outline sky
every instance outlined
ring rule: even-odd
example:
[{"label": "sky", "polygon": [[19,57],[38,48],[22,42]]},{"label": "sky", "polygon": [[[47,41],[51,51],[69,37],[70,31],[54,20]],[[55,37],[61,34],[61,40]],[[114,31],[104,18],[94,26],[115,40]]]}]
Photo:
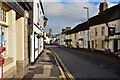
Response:
[{"label": "sky", "polygon": [[48,32],[48,29],[51,28],[52,28],[52,32],[53,34],[57,34],[61,32],[61,30],[66,28],[67,27],[71,27],[71,29],[75,27],[76,25],[86,21],[87,19],[87,13],[86,9],[84,9],[85,6],[89,8],[89,18],[98,14],[99,10],[99,6],[100,2],[107,1],[108,3],[108,8],[109,8],[117,4],[118,4],[119,0],[43,0],[43,5],[45,13],[45,15],[48,19],[48,22],[46,27],[45,28],[45,32]]}]

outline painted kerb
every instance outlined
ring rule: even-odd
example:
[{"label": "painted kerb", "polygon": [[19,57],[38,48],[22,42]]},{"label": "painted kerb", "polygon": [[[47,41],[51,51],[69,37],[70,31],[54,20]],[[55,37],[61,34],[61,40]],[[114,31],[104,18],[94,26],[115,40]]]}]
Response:
[{"label": "painted kerb", "polygon": [[[56,60],[64,72],[64,74],[67,76],[65,76],[67,80],[76,80],[74,78],[68,70],[63,63],[54,50],[50,48],[50,49],[52,52]],[[61,77],[65,79],[63,75],[61,75],[63,76]]]}]

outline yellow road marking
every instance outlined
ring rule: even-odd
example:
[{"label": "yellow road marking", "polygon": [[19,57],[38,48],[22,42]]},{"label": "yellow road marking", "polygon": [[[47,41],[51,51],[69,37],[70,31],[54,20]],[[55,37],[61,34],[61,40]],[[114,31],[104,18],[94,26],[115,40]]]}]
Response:
[{"label": "yellow road marking", "polygon": [[[61,60],[53,49],[51,49],[54,54],[57,58],[64,69],[66,74],[67,74],[70,79],[70,80],[74,80],[73,76],[71,74],[65,66]],[[63,76],[63,75],[62,74],[62,76]]]},{"label": "yellow road marking", "polygon": [[66,79],[65,75],[63,71],[58,62],[55,56],[55,54],[53,54],[54,57],[56,61],[59,66],[58,67],[61,73],[62,74],[58,77],[61,78]]}]

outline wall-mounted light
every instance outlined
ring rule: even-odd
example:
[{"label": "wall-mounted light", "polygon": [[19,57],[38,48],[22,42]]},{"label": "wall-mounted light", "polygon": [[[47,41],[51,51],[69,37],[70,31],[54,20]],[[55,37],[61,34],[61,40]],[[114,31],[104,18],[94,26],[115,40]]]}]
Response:
[{"label": "wall-mounted light", "polygon": [[44,27],[47,25],[48,17],[47,19],[44,15],[43,19],[43,23]]}]

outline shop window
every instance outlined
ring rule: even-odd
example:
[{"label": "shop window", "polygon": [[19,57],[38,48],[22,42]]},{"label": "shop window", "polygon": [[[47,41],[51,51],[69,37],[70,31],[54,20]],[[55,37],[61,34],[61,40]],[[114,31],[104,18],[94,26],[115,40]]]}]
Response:
[{"label": "shop window", "polygon": [[[4,56],[6,52],[6,41],[7,43],[6,36],[6,28],[2,26],[0,26],[0,48],[1,48],[0,52],[3,53]],[[3,50],[5,51],[2,51]]]},{"label": "shop window", "polygon": [[1,26],[0,27],[0,46],[5,47],[6,47],[6,40],[7,42],[6,37],[6,28]]}]

